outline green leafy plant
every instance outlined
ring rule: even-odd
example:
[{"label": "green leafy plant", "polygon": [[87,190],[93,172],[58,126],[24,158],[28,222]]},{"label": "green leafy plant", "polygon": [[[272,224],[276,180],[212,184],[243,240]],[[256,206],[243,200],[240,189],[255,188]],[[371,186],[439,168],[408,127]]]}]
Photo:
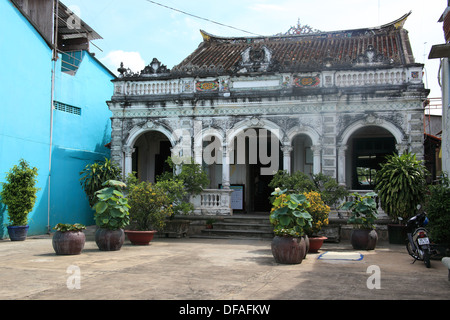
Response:
[{"label": "green leafy plant", "polygon": [[305,229],[311,228],[311,224],[312,218],[307,209],[310,205],[305,195],[301,194],[286,194],[287,189],[281,190],[280,188],[276,188],[272,194],[275,198],[273,202],[270,217],[270,221],[274,227],[274,234],[278,236],[283,236],[300,237],[305,235]]},{"label": "green leafy plant", "polygon": [[145,181],[130,187],[128,195],[130,210],[129,209],[131,223],[133,227],[140,231],[159,230],[163,229],[166,223],[166,219],[173,214],[173,210],[172,199],[166,191],[160,186]]},{"label": "green leafy plant", "polygon": [[386,156],[387,161],[381,165],[381,169],[377,171],[376,178],[376,190],[378,194],[382,208],[396,223],[400,220],[406,222],[408,218],[414,215],[416,211],[417,205],[422,204],[424,200],[427,187],[426,182],[426,176],[428,172],[422,162],[416,159],[416,154],[405,153],[399,156],[397,155]]},{"label": "green leafy plant", "polygon": [[286,189],[288,193],[295,193],[302,194],[300,193],[315,191],[320,193],[323,201],[328,205],[332,206],[349,194],[347,188],[338,184],[335,179],[322,173],[315,174],[311,177],[300,171],[290,174],[284,170],[279,170],[274,176],[269,185],[269,187],[274,188]]},{"label": "green leafy plant", "polygon": [[80,181],[82,187],[88,197],[89,203],[92,208],[96,202],[96,192],[103,188],[103,182],[110,180],[120,180],[121,176],[121,170],[119,166],[106,157],[104,161],[96,162],[86,165],[84,169],[80,173],[81,176]]},{"label": "green leafy plant", "polygon": [[120,181],[114,180],[109,180],[103,183],[104,188],[96,192],[97,201],[93,207],[95,211],[95,220],[98,227],[106,229],[115,230],[123,228],[129,224],[129,213],[130,205],[128,204],[128,200],[121,191],[122,189],[126,188],[126,184]]},{"label": "green leafy plant", "polygon": [[6,182],[2,183],[2,191],[0,192],[1,200],[7,207],[9,220],[11,226],[23,226],[28,224],[28,216],[35,204],[39,188],[35,187],[37,181],[38,169],[34,167],[30,167],[29,163],[22,159],[21,158],[18,165],[14,165],[12,169],[7,173]]},{"label": "green leafy plant", "polygon": [[358,229],[374,229],[374,224],[377,218],[378,211],[375,199],[378,195],[374,192],[370,192],[364,195],[361,195],[357,193],[352,193],[353,200],[345,202],[340,208],[343,210],[350,210],[350,215],[348,220],[348,224],[352,224]]},{"label": "green leafy plant", "polygon": [[450,248],[450,181],[447,175],[443,175],[438,184],[429,187],[429,192],[426,197],[426,203],[425,208],[429,221],[428,228],[430,232],[430,237],[434,242],[446,245]]},{"label": "green leafy plant", "polygon": [[82,224],[77,223],[75,224],[68,224],[58,223],[53,229],[61,232],[76,231],[81,231],[87,228],[86,227],[86,226]]}]

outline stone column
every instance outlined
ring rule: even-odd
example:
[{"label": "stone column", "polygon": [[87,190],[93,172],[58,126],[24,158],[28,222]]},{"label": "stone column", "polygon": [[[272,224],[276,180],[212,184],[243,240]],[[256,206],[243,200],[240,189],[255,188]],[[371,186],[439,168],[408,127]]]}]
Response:
[{"label": "stone column", "polygon": [[229,149],[225,144],[222,149],[222,186],[225,190],[230,188],[230,151]]},{"label": "stone column", "polygon": [[341,185],[345,186],[346,184],[346,152],[348,148],[347,145],[342,145],[338,147],[338,183]]},{"label": "stone column", "polygon": [[408,151],[408,145],[405,143],[398,143],[400,144],[396,144],[396,146],[395,146],[399,156],[400,155],[401,155]]},{"label": "stone column", "polygon": [[283,168],[289,175],[291,172],[291,153],[293,149],[293,147],[289,146],[282,146],[281,149],[283,153]]},{"label": "stone column", "polygon": [[313,153],[313,174],[317,174],[321,172],[321,150],[322,150],[321,146],[312,146],[311,149]]},{"label": "stone column", "polygon": [[123,171],[124,177],[126,177],[132,173],[132,155],[135,150],[133,147],[129,146],[125,146],[123,149],[124,155],[124,173]]}]

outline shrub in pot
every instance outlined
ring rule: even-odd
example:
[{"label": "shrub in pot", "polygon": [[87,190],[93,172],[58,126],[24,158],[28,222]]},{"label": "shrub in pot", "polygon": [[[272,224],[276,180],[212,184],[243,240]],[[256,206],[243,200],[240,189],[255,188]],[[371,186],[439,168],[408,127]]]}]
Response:
[{"label": "shrub in pot", "polygon": [[111,251],[120,250],[124,242],[125,236],[123,228],[129,224],[129,209],[130,207],[127,200],[121,190],[126,188],[126,184],[120,181],[114,180],[109,180],[103,183],[104,188],[96,192],[97,201],[94,206],[95,214],[95,221],[98,228],[95,234],[95,240],[100,250],[105,251]]},{"label": "shrub in pot", "polygon": [[378,196],[375,192],[370,192],[364,195],[361,195],[357,193],[352,193],[353,200],[345,202],[341,207],[342,210],[350,210],[350,215],[348,219],[348,223],[354,226],[351,236],[351,244],[354,249],[372,250],[375,249],[378,239],[374,224],[377,217],[377,211],[375,198]]},{"label": "shrub in pot", "polygon": [[272,253],[276,262],[284,264],[300,264],[303,260],[306,254],[305,228],[310,228],[312,219],[306,208],[310,205],[304,194],[287,194],[285,190],[281,190],[277,187],[272,194],[274,197],[270,217],[270,221],[274,227],[274,232],[275,236],[271,245]]},{"label": "shrub in pot", "polygon": [[172,215],[173,211],[173,206],[171,198],[164,188],[157,184],[153,184],[148,182],[142,182],[138,184],[130,186],[129,189],[128,197],[130,208],[129,212],[130,218],[131,229],[125,231],[131,243],[137,245],[148,245],[153,238],[154,233],[163,229],[166,223],[166,219]]},{"label": "shrub in pot", "polygon": [[308,252],[315,253],[320,249],[323,243],[327,238],[319,235],[319,233],[323,227],[328,225],[329,221],[329,217],[330,207],[326,205],[322,199],[321,194],[315,191],[303,193],[310,205],[305,209],[311,216],[311,228],[305,228],[306,235],[308,236],[309,244],[309,248]]},{"label": "shrub in pot", "polygon": [[20,159],[19,165],[14,165],[12,169],[7,173],[6,182],[2,183],[2,190],[0,193],[1,201],[5,204],[7,208],[10,225],[7,227],[10,238],[13,241],[22,241],[26,240],[27,234],[29,228],[28,223],[28,216],[34,207],[37,196],[36,195],[39,188],[35,187],[37,180],[37,173],[38,169],[29,165],[24,159]]},{"label": "shrub in pot", "polygon": [[66,224],[58,223],[54,228],[56,231],[52,238],[52,245],[56,254],[59,255],[77,255],[81,253],[84,247],[86,239],[85,235],[83,231],[86,227],[82,224],[77,223],[75,224]]},{"label": "shrub in pot", "polygon": [[[392,155],[386,157],[386,162],[381,165],[381,169],[377,171],[376,178],[376,185],[375,189],[379,197],[381,206],[388,216],[392,219],[394,223],[388,226],[390,242],[402,244],[406,242],[406,232],[402,226],[411,217],[415,215],[417,206],[423,203],[427,189],[426,180],[426,176],[428,172],[422,162],[416,159],[414,154],[407,153],[400,155]],[[395,230],[400,234],[394,235]]]}]

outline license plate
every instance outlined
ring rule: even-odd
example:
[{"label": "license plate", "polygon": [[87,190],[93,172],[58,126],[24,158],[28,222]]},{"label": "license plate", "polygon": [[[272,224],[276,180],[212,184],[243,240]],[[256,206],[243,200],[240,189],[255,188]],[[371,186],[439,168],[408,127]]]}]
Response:
[{"label": "license plate", "polygon": [[429,238],[418,238],[418,244],[421,245],[429,244],[430,242],[429,243]]}]

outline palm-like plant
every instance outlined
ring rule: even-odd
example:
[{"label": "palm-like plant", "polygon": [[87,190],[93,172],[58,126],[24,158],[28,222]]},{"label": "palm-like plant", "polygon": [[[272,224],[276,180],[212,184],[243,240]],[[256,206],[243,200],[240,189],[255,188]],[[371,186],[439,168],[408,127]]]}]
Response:
[{"label": "palm-like plant", "polygon": [[426,185],[426,176],[428,172],[421,160],[417,160],[415,154],[406,153],[399,156],[395,155],[387,156],[387,161],[381,165],[381,169],[376,173],[376,189],[383,209],[394,221],[402,220],[406,221],[410,217],[414,215],[417,205],[422,203],[425,197]]}]

